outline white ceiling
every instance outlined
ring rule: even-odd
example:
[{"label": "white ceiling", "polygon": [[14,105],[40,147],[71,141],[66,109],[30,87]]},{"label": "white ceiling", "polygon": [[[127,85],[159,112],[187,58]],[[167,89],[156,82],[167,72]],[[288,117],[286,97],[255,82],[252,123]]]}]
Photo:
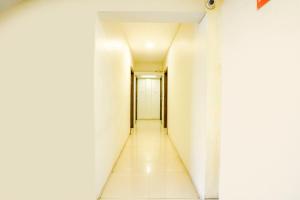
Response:
[{"label": "white ceiling", "polygon": [[174,38],[179,27],[179,23],[122,23],[123,28],[126,36],[133,55],[133,58],[136,63],[149,62],[163,62],[165,58],[169,48]]}]

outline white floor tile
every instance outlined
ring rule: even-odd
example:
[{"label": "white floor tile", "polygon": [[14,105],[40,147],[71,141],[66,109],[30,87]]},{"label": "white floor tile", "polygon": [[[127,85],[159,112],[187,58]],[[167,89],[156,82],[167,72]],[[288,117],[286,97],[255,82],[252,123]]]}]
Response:
[{"label": "white floor tile", "polygon": [[112,199],[119,200],[137,200],[166,199],[170,200],[174,199],[178,200],[182,199],[189,200],[193,200],[198,199],[196,191],[179,157],[164,129],[162,129],[160,121],[150,121],[138,121],[137,126],[134,132],[130,137],[122,152],[118,161],[104,189],[101,199],[106,200]]}]

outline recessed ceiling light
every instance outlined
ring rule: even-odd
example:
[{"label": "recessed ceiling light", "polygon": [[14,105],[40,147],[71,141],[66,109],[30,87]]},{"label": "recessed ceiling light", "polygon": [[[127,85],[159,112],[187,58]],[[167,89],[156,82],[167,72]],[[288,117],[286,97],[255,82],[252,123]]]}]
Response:
[{"label": "recessed ceiling light", "polygon": [[153,49],[155,46],[156,45],[152,42],[148,41],[147,43],[146,41],[145,47],[148,49]]}]

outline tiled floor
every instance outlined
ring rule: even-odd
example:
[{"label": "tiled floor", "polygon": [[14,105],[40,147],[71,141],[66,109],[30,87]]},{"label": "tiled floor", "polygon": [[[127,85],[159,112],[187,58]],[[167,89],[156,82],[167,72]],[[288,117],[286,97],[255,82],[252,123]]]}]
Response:
[{"label": "tiled floor", "polygon": [[150,199],[161,200],[165,199],[172,200],[194,200],[199,198],[192,183],[182,163],[179,158],[177,153],[161,125],[160,121],[143,120],[145,121],[138,121],[135,133],[130,136],[126,145],[106,185],[102,194],[101,200],[145,200]]}]

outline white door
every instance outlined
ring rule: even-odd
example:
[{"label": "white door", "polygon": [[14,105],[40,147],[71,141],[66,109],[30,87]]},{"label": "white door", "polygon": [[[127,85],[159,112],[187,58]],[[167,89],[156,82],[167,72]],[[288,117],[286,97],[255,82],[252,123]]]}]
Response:
[{"label": "white door", "polygon": [[138,95],[137,93],[138,99],[137,97],[138,116],[137,114],[138,119],[160,119],[160,79],[138,79]]}]

